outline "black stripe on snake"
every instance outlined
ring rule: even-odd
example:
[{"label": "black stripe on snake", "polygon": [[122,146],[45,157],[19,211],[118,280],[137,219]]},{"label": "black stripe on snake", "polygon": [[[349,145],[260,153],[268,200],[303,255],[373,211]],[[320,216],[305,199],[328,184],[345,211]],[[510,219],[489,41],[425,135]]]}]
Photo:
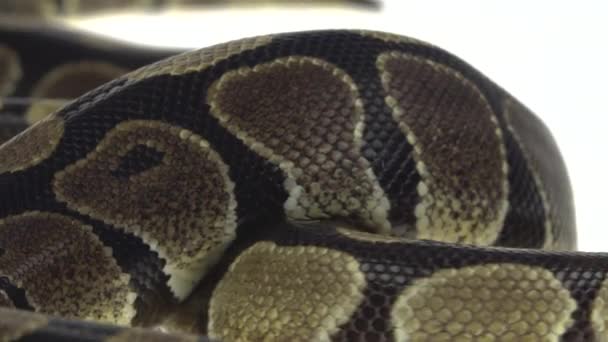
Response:
[{"label": "black stripe on snake", "polygon": [[[94,339],[119,339],[127,333],[172,334],[160,338],[195,339],[195,335],[223,341],[297,340],[378,341],[598,341],[607,340],[608,256],[576,252],[574,205],[565,165],[550,132],[529,109],[466,62],[435,46],[417,40],[381,32],[336,30],[289,33],[249,38],[180,54],[122,75],[63,105],[0,147],[0,303],[10,308],[0,310],[0,337],[36,341],[64,321],[70,328],[58,328],[59,335],[98,326],[90,320],[147,330],[105,327]],[[21,80],[15,75],[5,88],[19,89]],[[17,52],[1,57],[18,65]],[[19,51],[8,44],[5,51]]]}]

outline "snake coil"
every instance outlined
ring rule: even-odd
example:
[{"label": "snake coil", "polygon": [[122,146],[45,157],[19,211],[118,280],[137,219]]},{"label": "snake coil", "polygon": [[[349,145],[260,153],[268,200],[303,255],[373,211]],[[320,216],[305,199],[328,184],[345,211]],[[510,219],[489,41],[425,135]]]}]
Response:
[{"label": "snake coil", "polygon": [[[576,253],[574,210],[566,169],[549,130],[526,107],[471,66],[440,48],[411,38],[371,31],[314,31],[254,37],[180,54],[128,73],[110,63],[84,69],[114,76],[96,78],[103,85],[69,102],[56,104],[48,115],[0,147],[0,307],[0,335],[6,339],[39,340],[56,337],[119,341],[134,338],[196,340],[201,333],[217,340],[474,341],[584,341],[608,339],[608,258],[601,254]],[[2,94],[69,99],[75,96],[65,78],[72,69],[30,70],[21,49],[4,43],[0,48]],[[80,321],[76,319],[145,327],[131,329]],[[82,47],[83,55],[95,55]]]}]

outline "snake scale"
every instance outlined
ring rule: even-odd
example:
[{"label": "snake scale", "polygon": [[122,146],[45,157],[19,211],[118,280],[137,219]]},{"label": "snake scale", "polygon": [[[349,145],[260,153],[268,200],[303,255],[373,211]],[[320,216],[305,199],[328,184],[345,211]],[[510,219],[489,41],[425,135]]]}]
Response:
[{"label": "snake scale", "polygon": [[[0,147],[0,306],[0,335],[3,340],[194,340],[251,341],[271,340],[416,341],[608,341],[608,256],[577,252],[572,195],[564,163],[548,130],[524,105],[464,61],[435,46],[417,40],[381,32],[335,30],[279,34],[244,39],[180,54],[117,76],[97,88],[64,104]],[[31,96],[46,59],[30,63],[17,38],[10,40],[5,27],[0,59],[3,96]],[[67,84],[49,81],[48,91],[33,97],[70,97]],[[115,52],[129,61],[127,48]]]}]

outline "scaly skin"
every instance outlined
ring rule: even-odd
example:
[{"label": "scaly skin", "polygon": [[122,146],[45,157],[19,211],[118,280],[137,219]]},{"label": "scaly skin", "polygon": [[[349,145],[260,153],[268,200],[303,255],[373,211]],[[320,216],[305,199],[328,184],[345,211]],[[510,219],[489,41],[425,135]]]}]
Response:
[{"label": "scaly skin", "polygon": [[[576,245],[572,196],[564,164],[549,131],[526,107],[462,60],[430,44],[390,34],[364,31],[317,31],[249,38],[179,55],[123,75],[64,105],[0,148],[0,304],[65,317],[201,334],[220,340],[364,340],[459,341],[476,340],[585,341],[606,339],[607,255],[570,252]],[[48,317],[19,311],[24,319],[6,324],[4,337],[36,340],[53,330]],[[104,328],[96,340],[110,338],[116,328]],[[18,76],[4,89],[24,89]],[[74,327],[95,325],[69,320]],[[1,310],[0,319],[18,311]]]}]

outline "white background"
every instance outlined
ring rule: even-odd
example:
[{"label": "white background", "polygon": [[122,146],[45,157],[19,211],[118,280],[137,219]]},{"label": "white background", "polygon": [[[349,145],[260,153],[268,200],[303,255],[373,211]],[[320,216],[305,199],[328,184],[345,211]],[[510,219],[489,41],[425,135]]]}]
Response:
[{"label": "white background", "polygon": [[442,47],[466,60],[513,94],[539,115],[551,129],[561,148],[568,167],[574,188],[579,236],[579,249],[586,251],[608,251],[608,203],[608,130],[607,126],[608,70],[608,1],[499,1],[483,0],[431,1],[385,0],[381,10],[374,11],[336,6],[275,8],[271,6],[241,9],[214,8],[195,11],[182,11],[172,10],[161,14],[104,16],[96,18],[76,18],[70,21],[73,25],[139,43],[186,47],[202,47],[225,41],[254,35],[289,31],[331,28],[362,28],[385,31],[416,37]]}]

